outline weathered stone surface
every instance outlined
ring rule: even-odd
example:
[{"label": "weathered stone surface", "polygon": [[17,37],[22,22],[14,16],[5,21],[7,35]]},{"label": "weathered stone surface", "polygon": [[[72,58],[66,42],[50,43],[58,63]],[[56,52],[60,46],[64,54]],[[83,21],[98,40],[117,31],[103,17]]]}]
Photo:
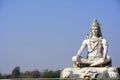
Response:
[{"label": "weathered stone surface", "polygon": [[63,79],[70,78],[74,79],[81,78],[95,78],[99,79],[112,78],[114,79],[119,78],[119,74],[118,69],[117,67],[86,67],[82,68],[65,68],[61,73],[60,78]]}]

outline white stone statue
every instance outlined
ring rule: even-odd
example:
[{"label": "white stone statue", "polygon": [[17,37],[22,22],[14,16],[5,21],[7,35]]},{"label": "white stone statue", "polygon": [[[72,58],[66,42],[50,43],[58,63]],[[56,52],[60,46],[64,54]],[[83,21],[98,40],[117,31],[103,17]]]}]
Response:
[{"label": "white stone statue", "polygon": [[[92,23],[90,30],[91,28],[91,31],[89,35],[87,35],[87,39],[84,40],[81,46],[76,55],[75,57],[74,55],[72,59],[73,63],[73,67],[81,67],[82,65],[91,66],[91,67],[96,66],[102,66],[100,67],[107,66],[111,66],[111,59],[109,55],[107,55],[108,44],[106,39],[102,38],[102,34],[101,32],[100,25],[97,21],[97,19],[94,19],[93,24]],[[81,57],[81,54],[86,47],[87,47],[88,53],[87,58],[85,58]]]},{"label": "white stone statue", "polygon": [[[84,40],[81,46],[76,55],[72,57],[73,65],[73,67],[71,68],[66,68],[61,72],[60,77],[61,80],[69,80],[76,79],[83,80],[82,78],[86,79],[87,78],[91,78],[96,79],[96,78],[100,80],[104,80],[106,79],[108,80],[108,78],[113,79],[117,79],[119,78],[120,80],[120,68],[118,67],[112,67],[111,62],[112,61],[110,56],[107,54],[108,44],[106,40],[107,39],[102,38],[102,34],[101,31],[100,26],[96,19],[94,19],[93,24],[92,23],[90,30],[91,28],[91,31],[89,35],[87,35],[87,39]],[[85,58],[81,57],[81,55],[83,51],[86,47],[88,51],[88,53],[87,58]]]}]

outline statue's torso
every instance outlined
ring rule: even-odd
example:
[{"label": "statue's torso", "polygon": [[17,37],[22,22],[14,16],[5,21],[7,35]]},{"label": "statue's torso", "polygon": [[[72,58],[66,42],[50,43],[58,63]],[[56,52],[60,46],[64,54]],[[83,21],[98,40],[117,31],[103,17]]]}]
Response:
[{"label": "statue's torso", "polygon": [[87,39],[86,43],[87,41],[88,53],[88,58],[91,57],[97,58],[101,58],[103,54],[103,46],[102,39],[97,40],[95,41],[91,39]]}]

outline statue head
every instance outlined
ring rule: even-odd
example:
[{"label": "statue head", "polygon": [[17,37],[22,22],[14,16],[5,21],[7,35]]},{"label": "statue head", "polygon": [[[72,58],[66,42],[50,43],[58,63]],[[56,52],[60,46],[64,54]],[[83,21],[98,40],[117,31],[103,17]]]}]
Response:
[{"label": "statue head", "polygon": [[98,19],[94,19],[92,24],[90,28],[91,32],[90,31],[89,38],[90,38],[94,35],[93,30],[94,30],[98,31],[96,33],[97,37],[102,37],[102,35],[100,25],[97,20]]}]

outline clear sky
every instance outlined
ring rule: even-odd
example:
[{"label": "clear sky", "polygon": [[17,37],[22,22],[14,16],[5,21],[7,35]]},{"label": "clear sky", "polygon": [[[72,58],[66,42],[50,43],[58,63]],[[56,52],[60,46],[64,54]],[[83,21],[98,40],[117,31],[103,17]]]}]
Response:
[{"label": "clear sky", "polygon": [[[36,69],[41,71],[45,69],[56,70],[60,69],[61,70],[67,67],[72,67],[72,62],[71,60],[72,56],[76,55],[77,52],[81,45],[83,40],[86,39],[86,34],[90,32],[90,27],[92,23],[94,18],[97,18],[99,23],[101,24],[101,29],[103,34],[103,38],[107,39],[109,45],[108,49],[108,53],[112,58],[112,62],[113,66],[118,66],[120,67],[120,35],[120,1],[118,0],[0,0],[0,72],[3,73],[10,73],[13,69],[14,67],[19,66],[20,66],[21,71],[34,70]],[[86,52],[81,55],[86,55]]]}]

